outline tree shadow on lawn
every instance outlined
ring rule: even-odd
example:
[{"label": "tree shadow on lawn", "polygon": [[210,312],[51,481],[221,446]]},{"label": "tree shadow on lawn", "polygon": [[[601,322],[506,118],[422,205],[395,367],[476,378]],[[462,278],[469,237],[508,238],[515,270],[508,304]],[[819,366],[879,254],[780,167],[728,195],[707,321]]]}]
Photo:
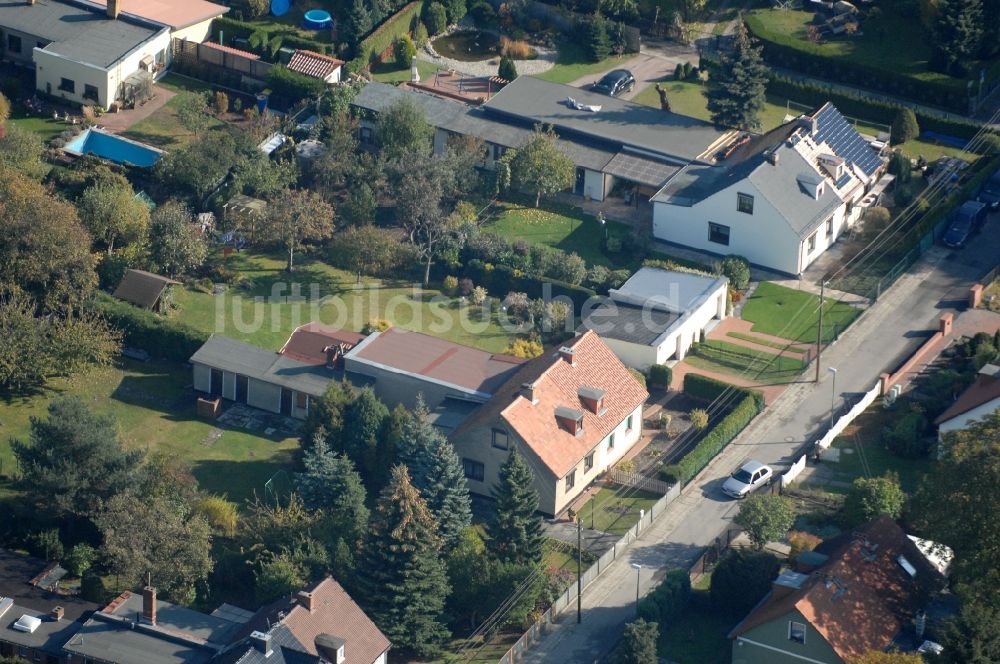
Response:
[{"label": "tree shadow on lawn", "polygon": [[192,472],[201,488],[212,493],[224,495],[242,507],[243,501],[252,500],[255,496],[263,500],[268,499],[265,484],[277,472],[283,470],[287,472],[292,469],[294,458],[291,450],[283,450],[268,459],[218,460],[202,460],[194,462]]},{"label": "tree shadow on lawn", "polygon": [[179,143],[178,139],[171,135],[159,134],[131,129],[122,133],[123,137],[160,148],[167,148]]}]

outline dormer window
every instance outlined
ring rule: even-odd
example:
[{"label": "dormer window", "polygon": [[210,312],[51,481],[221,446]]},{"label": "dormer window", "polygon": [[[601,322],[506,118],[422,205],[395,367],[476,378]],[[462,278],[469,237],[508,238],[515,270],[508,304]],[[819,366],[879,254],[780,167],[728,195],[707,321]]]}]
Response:
[{"label": "dormer window", "polygon": [[555,416],[561,428],[574,435],[578,435],[583,431],[584,423],[584,413],[581,411],[561,406],[555,408]]},{"label": "dormer window", "polygon": [[605,395],[605,391],[601,389],[587,386],[580,386],[578,389],[578,396],[583,406],[591,412],[598,415],[602,415],[606,410],[604,406],[603,401]]}]

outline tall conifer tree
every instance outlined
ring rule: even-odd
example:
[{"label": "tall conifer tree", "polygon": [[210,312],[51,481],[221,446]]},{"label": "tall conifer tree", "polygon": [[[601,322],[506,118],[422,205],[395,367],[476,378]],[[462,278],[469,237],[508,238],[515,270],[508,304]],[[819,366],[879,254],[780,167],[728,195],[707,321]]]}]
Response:
[{"label": "tall conifer tree", "polygon": [[719,65],[712,68],[706,93],[708,100],[707,106],[714,123],[745,130],[755,129],[760,127],[759,115],[765,105],[765,86],[770,72],[763,60],[761,47],[754,43],[744,23],[741,19],[737,24],[732,51],[721,53]]},{"label": "tall conifer tree", "polygon": [[496,511],[494,518],[487,524],[488,545],[491,553],[497,560],[522,564],[538,564],[542,559],[544,538],[541,519],[536,513],[538,506],[538,494],[532,487],[533,477],[531,470],[516,451],[512,451],[507,460],[501,467],[498,482],[493,491]]}]

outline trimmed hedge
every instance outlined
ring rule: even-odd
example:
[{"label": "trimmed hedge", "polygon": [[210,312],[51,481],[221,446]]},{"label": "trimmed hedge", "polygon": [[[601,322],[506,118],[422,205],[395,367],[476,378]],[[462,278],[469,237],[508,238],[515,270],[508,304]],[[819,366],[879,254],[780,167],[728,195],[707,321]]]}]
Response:
[{"label": "trimmed hedge", "polygon": [[690,576],[687,571],[679,569],[669,571],[664,578],[638,605],[638,617],[650,622],[655,622],[665,627],[671,625],[683,614],[689,603],[691,594]]},{"label": "trimmed hedge", "polygon": [[661,478],[667,481],[675,481],[685,484],[693,478],[743,430],[762,410],[752,394],[744,397],[736,407],[702,438],[697,445],[676,464],[665,466],[660,472]]},{"label": "trimmed hedge", "polygon": [[119,300],[102,291],[89,303],[89,307],[106,318],[112,326],[122,331],[124,336],[124,346],[145,350],[152,355],[179,362],[187,362],[190,358],[207,339],[207,335],[189,326]]},{"label": "trimmed hedge", "polygon": [[392,48],[396,40],[405,35],[412,36],[411,32],[420,13],[422,4],[419,0],[408,4],[402,8],[392,16],[386,19],[383,23],[360,42],[357,52],[367,52],[376,58],[380,58],[388,50]]},{"label": "trimmed hedge", "polygon": [[[890,125],[901,106],[883,101],[857,95],[848,94],[821,86],[792,80],[778,76],[773,76],[767,85],[767,92],[778,97],[784,97],[806,105],[819,106],[828,101],[833,103],[841,113],[861,119]],[[915,109],[919,126],[922,131],[932,131],[965,139],[971,138],[981,126],[970,122],[961,122],[924,114]]]},{"label": "trimmed hedge", "polygon": [[[496,265],[490,270],[482,260],[473,259],[466,264],[463,275],[471,279],[477,284],[483,286],[496,297],[503,297],[509,292],[523,291],[531,298],[566,296],[573,302],[577,316],[586,302],[591,298],[596,297],[596,292],[588,288],[549,278],[538,278],[524,274],[506,265]],[[551,289],[549,293],[545,292],[544,284],[549,284]]]},{"label": "trimmed hedge", "polygon": [[658,386],[662,386],[669,389],[672,379],[672,370],[670,366],[659,364],[655,364],[650,367],[648,374],[650,384]]},{"label": "trimmed hedge", "polygon": [[275,65],[269,70],[267,82],[272,91],[268,102],[280,109],[287,109],[302,100],[319,98],[326,89],[326,85],[323,80],[296,72],[288,69],[282,65]]},{"label": "trimmed hedge", "polygon": [[684,376],[683,385],[683,392],[689,396],[708,402],[716,401],[727,389],[739,394],[752,397],[756,404],[759,412],[763,410],[765,405],[763,394],[759,391],[740,387],[709,377],[693,373],[689,373]]}]

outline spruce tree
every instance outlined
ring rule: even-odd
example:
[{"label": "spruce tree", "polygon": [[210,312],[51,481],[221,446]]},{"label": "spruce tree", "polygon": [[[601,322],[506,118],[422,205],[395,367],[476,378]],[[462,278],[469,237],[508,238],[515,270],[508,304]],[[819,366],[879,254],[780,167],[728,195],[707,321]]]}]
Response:
[{"label": "spruce tree", "polygon": [[367,529],[369,511],[365,503],[366,493],[360,476],[349,458],[330,451],[322,438],[318,436],[310,450],[306,452],[304,459],[305,472],[296,477],[297,489],[306,507],[323,510],[330,519],[333,532],[347,544],[354,545],[360,541]]},{"label": "spruce tree", "polygon": [[376,469],[378,441],[389,413],[388,409],[378,398],[370,387],[365,387],[357,393],[356,398],[343,409],[343,425],[341,441],[343,451],[356,463],[369,487],[375,486],[374,481],[378,473]]},{"label": "spruce tree", "polygon": [[765,88],[769,71],[763,60],[760,46],[754,44],[744,23],[741,19],[737,24],[732,51],[721,53],[719,64],[712,71],[705,94],[708,99],[707,106],[714,123],[745,130],[760,127],[759,114],[765,105]]},{"label": "spruce tree", "polygon": [[416,407],[404,424],[400,440],[400,458],[407,466],[412,478],[412,482],[426,502],[439,527],[439,534],[445,551],[449,551],[455,546],[462,532],[471,522],[470,497],[461,462],[452,445],[430,422],[428,408],[419,394]]},{"label": "spruce tree", "polygon": [[955,76],[964,76],[967,72],[969,62],[976,57],[983,35],[983,25],[982,21],[983,7],[981,0],[942,0],[939,5],[939,15],[932,34],[935,50],[934,63],[938,69]]},{"label": "spruce tree", "polygon": [[512,451],[507,460],[501,467],[498,482],[492,491],[495,502],[495,515],[487,525],[488,544],[492,555],[497,560],[522,564],[538,564],[542,559],[544,538],[541,519],[536,513],[538,506],[538,496],[532,486],[534,478],[530,469],[516,451]]},{"label": "spruce tree", "polygon": [[356,50],[361,41],[371,30],[373,26],[373,21],[364,0],[353,0],[351,8],[346,19],[343,32],[345,40],[352,49]]},{"label": "spruce tree", "polygon": [[501,57],[498,69],[498,77],[507,81],[514,81],[518,76],[515,62],[508,56],[505,55]]},{"label": "spruce tree", "polygon": [[368,540],[363,550],[357,573],[358,599],[383,633],[399,648],[425,658],[435,657],[440,653],[442,644],[450,635],[442,620],[442,612],[450,590],[443,561],[440,555],[440,541],[436,532],[437,526],[426,504],[412,484],[406,466],[398,465],[393,470],[390,482],[383,491],[377,503]]},{"label": "spruce tree", "polygon": [[919,136],[920,130],[915,114],[912,109],[904,107],[898,110],[892,122],[890,134],[892,143],[896,145],[902,144]]}]

